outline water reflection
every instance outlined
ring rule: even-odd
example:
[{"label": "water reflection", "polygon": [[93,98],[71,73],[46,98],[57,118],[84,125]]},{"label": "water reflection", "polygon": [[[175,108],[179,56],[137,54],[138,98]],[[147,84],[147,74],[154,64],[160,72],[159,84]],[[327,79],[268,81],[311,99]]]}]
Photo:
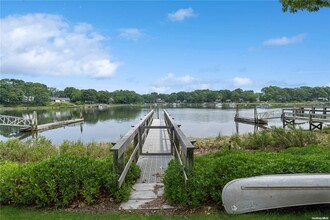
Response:
[{"label": "water reflection", "polygon": [[[52,141],[56,144],[60,144],[65,140],[75,141],[79,140],[86,143],[93,141],[115,142],[130,130],[132,125],[137,124],[140,119],[150,111],[150,106],[144,108],[131,106],[124,106],[122,107],[104,108],[100,109],[96,108],[79,109],[41,110],[37,111],[39,124],[49,123],[51,122],[78,118],[82,115],[86,121],[82,124],[79,124],[67,126],[56,129],[45,131],[38,134],[44,136]],[[255,131],[254,125],[244,124],[235,124],[234,119],[235,113],[235,109],[208,108],[166,108],[175,120],[176,123],[182,125],[181,128],[187,137],[201,138],[222,135],[232,135],[238,133],[242,134]],[[0,140],[5,140],[11,137],[16,137],[27,138],[21,133],[19,133],[19,128],[0,126]],[[29,117],[34,111],[29,110],[25,111],[12,111],[0,112],[0,114]],[[241,109],[239,115],[248,117],[253,116],[253,109]],[[281,127],[282,124],[279,118],[275,120],[269,120],[269,126],[274,126]],[[159,117],[163,118],[163,108],[155,108],[155,118]],[[258,109],[258,112],[267,111],[266,109]]]},{"label": "water reflection", "polygon": [[[43,131],[37,133],[33,133],[33,135],[41,134],[43,136],[50,139],[55,143],[60,143],[64,140],[71,140],[73,141],[80,140],[84,142],[97,141],[116,141],[130,129],[131,125],[135,124],[142,114],[147,111],[139,107],[126,106],[124,107],[118,107],[98,109],[99,108],[75,109],[37,110],[38,120],[38,124],[44,124],[59,121],[67,120],[75,118],[84,117],[84,124],[76,124],[63,127],[52,130]],[[0,140],[5,140],[12,137],[16,137],[22,139],[29,137],[31,133],[19,133],[19,127],[0,126]],[[9,115],[28,118],[32,118],[33,110],[28,110],[24,111],[2,111],[0,114],[5,115]]]}]

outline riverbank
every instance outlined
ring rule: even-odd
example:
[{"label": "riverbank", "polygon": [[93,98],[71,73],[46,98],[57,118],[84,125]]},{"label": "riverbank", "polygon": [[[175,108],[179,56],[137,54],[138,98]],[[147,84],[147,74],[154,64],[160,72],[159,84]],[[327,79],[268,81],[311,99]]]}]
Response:
[{"label": "riverbank", "polygon": [[[32,105],[28,106],[24,105],[10,106],[6,106],[0,105],[0,111],[9,110],[45,110],[50,109],[73,108],[106,108],[124,106],[135,106],[140,107],[144,106],[163,107],[174,107],[172,106],[181,107],[191,107],[189,106],[198,107],[205,107],[205,103],[164,103],[159,103],[137,104],[105,104],[101,103],[89,104],[83,104],[77,105],[73,103],[49,103],[45,106],[38,106]],[[251,108],[255,106],[262,108],[280,108],[293,107],[312,106],[317,107],[330,106],[330,103],[327,103],[315,101],[316,102],[290,102],[286,103],[268,102],[260,102],[252,103],[248,102],[236,103],[234,104],[237,105],[241,108]],[[216,107],[213,103],[208,103],[207,107],[213,108]],[[230,108],[228,104],[228,107],[225,102],[223,108]]]},{"label": "riverbank", "polygon": [[50,105],[44,106],[0,106],[0,111],[4,111],[21,110],[40,110],[59,109],[63,109],[68,108],[66,109],[75,108],[87,109],[90,108],[108,108],[126,106],[142,106],[140,105],[136,105],[116,104],[89,104],[77,105],[70,103],[55,103]]}]

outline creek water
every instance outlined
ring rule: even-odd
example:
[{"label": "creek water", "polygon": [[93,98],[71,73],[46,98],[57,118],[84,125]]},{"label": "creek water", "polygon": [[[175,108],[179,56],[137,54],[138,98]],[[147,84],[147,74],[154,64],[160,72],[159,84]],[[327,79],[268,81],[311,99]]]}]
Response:
[{"label": "creek water", "polygon": [[[76,109],[61,109],[37,110],[38,120],[38,124],[43,124],[52,122],[77,118],[81,115],[84,117],[84,123],[80,124],[71,125],[41,132],[36,133],[32,136],[44,136],[55,144],[61,144],[64,140],[75,141],[79,140],[85,143],[92,142],[116,142],[131,129],[131,126],[137,124],[140,119],[144,117],[151,109],[150,107],[122,106],[121,107]],[[209,108],[188,108],[165,108],[174,119],[176,123],[181,125],[181,128],[187,137],[199,138],[216,136],[221,135],[232,135],[237,133],[241,134],[245,133],[252,132],[256,129],[254,125],[243,124],[234,122],[234,118],[236,111],[235,109]],[[18,127],[14,127],[0,126],[0,140],[3,141],[13,137],[22,138],[31,138],[32,135],[21,134]],[[23,111],[1,111],[0,115],[9,115],[23,117],[28,117],[33,114],[33,110],[27,110]],[[253,117],[254,109],[240,109],[240,116],[249,117]],[[279,127],[283,125],[280,119],[269,120],[268,126],[275,126]],[[155,110],[155,117],[163,118],[163,109],[159,108]],[[281,109],[258,109],[258,113],[269,111],[279,110]]]}]

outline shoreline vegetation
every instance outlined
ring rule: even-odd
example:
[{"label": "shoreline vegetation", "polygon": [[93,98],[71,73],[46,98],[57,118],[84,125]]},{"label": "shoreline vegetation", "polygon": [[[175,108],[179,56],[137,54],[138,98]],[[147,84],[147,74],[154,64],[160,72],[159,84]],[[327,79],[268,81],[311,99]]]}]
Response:
[{"label": "shoreline vegetation", "polygon": [[[102,108],[111,108],[125,106],[130,106],[141,107],[145,106],[152,107],[174,107],[172,106],[181,107],[203,107],[218,108],[212,103],[206,103],[210,105],[205,105],[205,103],[185,103],[178,104],[174,103],[156,103],[134,104],[104,104],[100,103],[90,104],[81,104],[77,105],[73,103],[49,103],[45,106],[37,105],[32,105],[28,106],[24,105],[8,106],[0,105],[0,111],[13,110],[41,110],[54,109],[77,108],[98,108],[102,105]],[[236,103],[241,108],[252,108],[255,106],[263,108],[274,108],[297,107],[306,107],[310,106],[317,107],[323,107],[329,105],[328,103],[313,101],[315,102],[293,102],[289,103],[267,102],[268,103],[262,102],[256,102],[248,103],[250,102]],[[227,107],[225,103],[221,108],[233,108],[228,105]]]},{"label": "shoreline vegetation", "polygon": [[312,87],[304,86],[297,88],[283,88],[276,86],[270,86],[262,88],[260,93],[252,90],[244,90],[240,88],[232,90],[225,89],[219,90],[212,90],[206,89],[187,92],[183,91],[166,94],[153,92],[149,94],[139,94],[134,91],[125,90],[107,91],[98,91],[94,89],[79,89],[72,87],[67,87],[62,90],[48,86],[44,84],[35,82],[26,82],[22,80],[14,79],[0,79],[0,90],[1,94],[0,101],[0,105],[7,106],[46,106],[59,104],[64,106],[101,103],[102,104],[140,104],[147,103],[151,104],[156,103],[174,103],[179,104],[192,103],[196,104],[201,103],[226,104],[237,103],[320,103],[328,104],[330,99],[330,86],[318,87]]},{"label": "shoreline vegetation", "polygon": [[180,219],[187,215],[192,219],[202,216],[211,219],[223,218],[238,219],[275,219],[282,218],[293,219],[329,216],[329,206],[318,206],[303,208],[295,208],[275,210],[234,216],[226,214],[221,204],[221,190],[225,184],[233,179],[252,176],[281,173],[330,173],[330,142],[329,127],[322,131],[308,131],[293,128],[289,129],[275,128],[271,130],[243,135],[223,136],[196,139],[195,145],[195,169],[188,174],[191,181],[186,189],[177,161],[172,161],[165,173],[164,181],[166,198],[170,203],[178,208],[171,211],[160,210],[156,211],[138,211],[128,212],[118,210],[119,202],[127,200],[132,186],[140,173],[140,168],[134,164],[130,171],[127,180],[122,189],[116,187],[117,174],[112,171],[112,154],[110,150],[112,145],[108,143],[88,143],[64,141],[61,145],[54,147],[50,140],[42,137],[34,140],[22,141],[15,139],[0,142],[0,194],[1,214],[5,219],[12,218],[17,214],[37,216],[42,212],[47,212],[49,216],[80,216],[87,219],[91,218],[92,214],[116,217],[124,219],[130,219],[148,215],[151,219],[165,218],[169,216]]}]

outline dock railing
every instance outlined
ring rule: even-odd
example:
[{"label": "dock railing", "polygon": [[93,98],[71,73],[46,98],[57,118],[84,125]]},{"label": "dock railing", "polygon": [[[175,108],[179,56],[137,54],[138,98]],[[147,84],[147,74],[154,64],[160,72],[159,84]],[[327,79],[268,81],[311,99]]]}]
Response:
[{"label": "dock railing", "polygon": [[170,136],[171,143],[171,147],[173,148],[172,152],[174,152],[174,155],[178,160],[183,169],[182,170],[184,176],[185,182],[186,184],[188,180],[188,178],[186,172],[192,169],[194,165],[194,148],[192,144],[186,137],[182,131],[179,127],[174,121],[170,114],[165,110],[164,111],[164,116],[165,124],[170,127],[168,131]]},{"label": "dock railing", "polygon": [[[149,126],[151,125],[153,118],[154,111],[152,110],[136,125],[123,137],[113,146],[111,150],[113,153],[113,168],[116,173],[120,174],[118,181],[118,187],[120,188],[124,181],[131,164],[134,160],[136,162],[138,158],[142,151],[142,147],[145,139],[147,135],[148,131],[147,129],[142,129],[142,127]],[[133,141],[133,147],[134,149],[129,158],[125,165],[125,156],[126,149],[130,146]]]},{"label": "dock railing", "polygon": [[299,120],[306,121],[310,124],[310,130],[317,128],[321,130],[322,128],[322,124],[325,123],[329,123],[330,121],[330,110],[325,107],[321,108],[309,107],[302,107],[298,108],[288,108],[282,109],[282,117],[283,127],[284,127],[289,124],[295,124],[295,120]]}]

